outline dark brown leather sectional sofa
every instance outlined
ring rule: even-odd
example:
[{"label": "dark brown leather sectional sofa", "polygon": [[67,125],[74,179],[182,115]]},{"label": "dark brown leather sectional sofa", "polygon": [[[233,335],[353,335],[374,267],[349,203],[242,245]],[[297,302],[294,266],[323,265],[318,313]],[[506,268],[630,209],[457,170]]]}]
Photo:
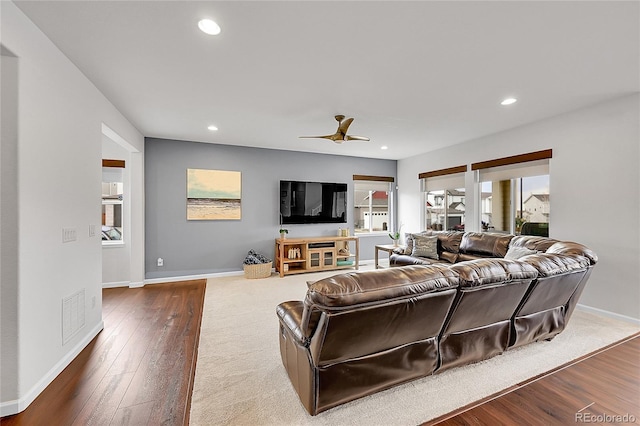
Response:
[{"label": "dark brown leather sectional sofa", "polygon": [[[347,402],[399,384],[451,368],[489,358],[511,348],[542,339],[550,339],[563,330],[575,307],[597,258],[591,250],[580,244],[540,237],[487,234],[438,232],[438,251],[454,250],[436,259],[395,258],[394,262],[419,262],[423,264],[336,275],[310,284],[304,301],[282,302],[277,308],[281,357],[292,384],[306,410],[313,415]],[[512,247],[534,252],[514,260],[503,258]]]}]

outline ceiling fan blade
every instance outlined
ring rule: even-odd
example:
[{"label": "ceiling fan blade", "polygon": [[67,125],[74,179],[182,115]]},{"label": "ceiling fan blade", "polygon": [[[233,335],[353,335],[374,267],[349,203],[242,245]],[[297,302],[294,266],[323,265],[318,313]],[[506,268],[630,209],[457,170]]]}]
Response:
[{"label": "ceiling fan blade", "polygon": [[299,136],[299,138],[321,138],[333,140],[333,139],[335,135],[323,135],[321,136]]},{"label": "ceiling fan blade", "polygon": [[346,138],[347,141],[353,140],[364,141],[370,141],[370,138],[366,137],[358,136],[353,136],[347,135]]},{"label": "ceiling fan blade", "polygon": [[352,122],[353,122],[354,118],[348,118],[340,122],[337,133],[340,133],[344,135],[346,134],[349,127]]}]

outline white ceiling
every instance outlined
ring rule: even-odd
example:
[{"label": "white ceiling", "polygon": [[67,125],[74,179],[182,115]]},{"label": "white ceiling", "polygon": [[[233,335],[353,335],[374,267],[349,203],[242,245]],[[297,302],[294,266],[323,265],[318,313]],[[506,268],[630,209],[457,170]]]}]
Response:
[{"label": "white ceiling", "polygon": [[[145,136],[216,143],[379,158],[400,159],[497,132],[613,98],[640,91],[639,2],[584,1],[553,2],[459,1],[368,2],[306,1],[14,1]],[[348,133],[371,137],[371,142],[352,141],[339,145],[323,139],[298,139],[300,135],[332,134],[337,130],[336,113],[356,118]],[[215,19],[223,30],[219,36],[208,36],[198,30],[197,21],[205,16]],[[519,102],[507,108],[498,103],[507,96],[517,97]],[[206,129],[211,123],[220,129],[215,133]]]}]

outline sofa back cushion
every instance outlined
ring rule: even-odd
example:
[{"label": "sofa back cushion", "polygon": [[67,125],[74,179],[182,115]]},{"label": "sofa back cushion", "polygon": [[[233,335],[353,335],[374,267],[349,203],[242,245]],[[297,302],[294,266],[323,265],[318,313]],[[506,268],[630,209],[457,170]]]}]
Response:
[{"label": "sofa back cushion", "polygon": [[463,234],[460,246],[460,251],[461,253],[484,257],[503,257],[506,255],[511,239],[515,236],[508,234],[486,233],[467,232]]},{"label": "sofa back cushion", "polygon": [[321,367],[344,361],[379,353],[413,343],[435,339],[440,331],[455,297],[459,277],[447,267],[439,265],[428,265],[341,274],[318,281],[310,286],[304,303],[313,311],[320,312],[320,318],[311,338],[309,348],[315,364]]},{"label": "sofa back cushion", "polygon": [[458,275],[445,266],[437,265],[428,265],[426,266],[413,266],[398,268],[381,269],[362,272],[352,272],[335,275],[315,282],[308,287],[305,303],[315,306],[321,309],[342,309],[346,307],[385,301],[399,298],[403,299],[419,295],[457,287],[458,283]]},{"label": "sofa back cushion", "polygon": [[578,243],[565,241],[558,241],[551,246],[546,252],[550,254],[573,255],[577,255],[586,257],[589,261],[591,265],[595,265],[598,261],[598,257],[596,253],[590,249],[583,245]]},{"label": "sofa back cushion", "polygon": [[459,295],[456,301],[456,305],[443,333],[454,333],[485,326],[501,321],[506,321],[512,316],[530,284],[538,276],[535,268],[523,262],[514,261],[497,259],[481,259],[458,263],[450,268],[460,275]]},{"label": "sofa back cushion", "polygon": [[545,252],[558,240],[537,236],[523,235],[519,235],[512,238],[509,244],[509,248],[517,247],[520,248],[520,247],[539,252]]}]

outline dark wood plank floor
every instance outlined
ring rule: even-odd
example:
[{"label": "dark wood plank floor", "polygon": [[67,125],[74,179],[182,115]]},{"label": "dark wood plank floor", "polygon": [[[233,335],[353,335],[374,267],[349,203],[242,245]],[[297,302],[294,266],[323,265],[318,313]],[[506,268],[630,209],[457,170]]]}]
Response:
[{"label": "dark wood plank floor", "polygon": [[148,285],[141,288],[116,288],[103,290],[103,311],[104,329],[24,412],[0,419],[2,426],[21,425],[187,425],[188,421],[206,280]]},{"label": "dark wood plank floor", "polygon": [[431,425],[564,425],[584,423],[599,424],[640,424],[640,333],[630,338],[528,381],[515,386],[499,396],[492,397],[425,424]]},{"label": "dark wood plank floor", "polygon": [[[188,425],[189,413],[206,280],[167,284],[158,284],[136,289],[120,288],[103,290],[103,314],[105,328],[23,413],[0,419],[1,425]],[[640,334],[548,373],[515,386],[502,393],[426,423],[424,425],[561,425],[583,423],[602,424],[619,423],[640,424]]]}]

